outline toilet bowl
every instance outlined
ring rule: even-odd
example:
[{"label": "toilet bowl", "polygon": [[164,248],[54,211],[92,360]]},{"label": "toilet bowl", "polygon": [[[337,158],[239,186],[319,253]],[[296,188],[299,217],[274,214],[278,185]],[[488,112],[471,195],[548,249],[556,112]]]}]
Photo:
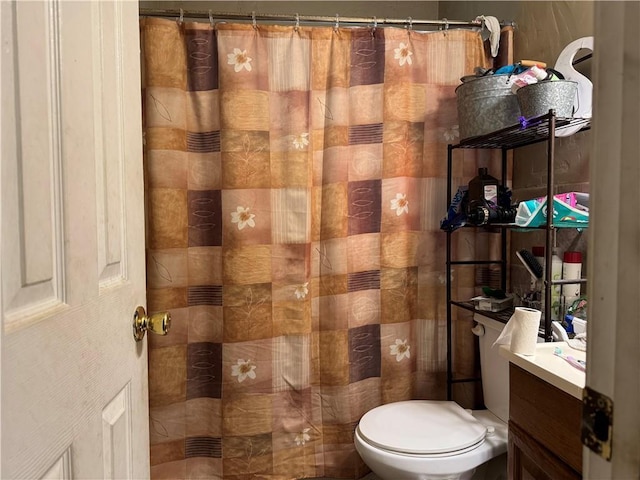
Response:
[{"label": "toilet bowl", "polygon": [[363,461],[383,480],[471,479],[476,468],[495,457],[507,452],[507,424],[486,410],[468,411],[453,402],[419,401],[407,401],[384,405],[368,412],[362,419],[355,432],[355,446]]},{"label": "toilet bowl", "polygon": [[[489,318],[477,315],[475,319],[479,323],[472,331],[479,337],[485,402],[487,410],[466,410],[453,401],[415,400],[391,403],[374,408],[362,417],[355,431],[354,441],[356,449],[367,466],[383,480],[392,480],[471,479],[478,468],[493,459],[501,458],[503,462],[502,472],[493,477],[506,478],[506,456],[508,436],[508,362],[499,356],[496,348],[490,348],[502,329],[504,325]],[[492,374],[485,380],[485,372]]]}]

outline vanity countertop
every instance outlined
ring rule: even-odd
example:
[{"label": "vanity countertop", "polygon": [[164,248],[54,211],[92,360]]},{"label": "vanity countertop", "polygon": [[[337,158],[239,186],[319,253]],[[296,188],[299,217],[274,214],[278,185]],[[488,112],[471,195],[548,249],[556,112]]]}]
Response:
[{"label": "vanity countertop", "polygon": [[559,347],[565,355],[569,355],[580,360],[586,360],[586,352],[571,348],[567,342],[557,342],[539,343],[536,347],[536,354],[532,356],[527,356],[511,352],[508,345],[500,345],[500,355],[514,364],[576,398],[582,401],[582,392],[585,385],[586,373],[574,367],[564,359],[554,354],[554,348]]}]

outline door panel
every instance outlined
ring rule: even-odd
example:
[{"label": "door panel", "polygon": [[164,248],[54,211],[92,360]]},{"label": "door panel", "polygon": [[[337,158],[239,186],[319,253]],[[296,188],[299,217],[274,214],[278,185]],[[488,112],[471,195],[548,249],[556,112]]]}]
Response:
[{"label": "door panel", "polygon": [[114,479],[127,478],[132,478],[131,440],[132,432],[131,433],[130,384],[127,384],[123,390],[104,408],[102,413],[103,425],[103,452],[104,478]]},{"label": "door panel", "polygon": [[586,386],[610,398],[614,402],[611,442],[611,457],[609,461],[584,446],[584,478],[608,478],[617,479],[640,478],[640,412],[640,376],[637,371],[640,364],[638,307],[636,303],[640,289],[640,211],[636,208],[640,203],[638,148],[638,126],[640,122],[640,92],[637,81],[640,75],[640,52],[637,47],[638,25],[640,21],[640,2],[594,2],[594,118],[590,156],[591,202],[588,254],[589,279],[587,293],[589,300],[589,319],[596,319],[587,322],[588,337]]},{"label": "door panel", "polygon": [[71,469],[71,454],[70,449],[64,452],[58,459],[50,469],[45,474],[42,478],[44,480],[66,480],[72,478]]},{"label": "door panel", "polygon": [[[58,94],[60,83],[59,51],[56,44],[49,44],[49,37],[56,38],[59,31],[59,20],[57,9],[49,8],[43,3],[35,3],[28,8],[22,4],[14,6],[2,5],[3,36],[24,47],[15,51],[13,58],[3,52],[2,142],[3,146],[2,174],[3,178],[2,217],[8,228],[3,228],[3,248],[12,247],[12,254],[3,256],[3,268],[12,275],[3,275],[4,328],[9,331],[29,324],[30,320],[49,313],[64,304],[64,281],[62,267],[63,244],[62,215],[60,199],[61,157],[60,107]],[[14,28],[28,16],[32,27],[28,29]],[[9,97],[13,97],[15,108],[4,108]]]},{"label": "door panel", "polygon": [[122,128],[124,107],[122,96],[103,95],[105,91],[123,91],[123,67],[118,55],[123,40],[119,31],[121,13],[118,4],[100,4],[96,12],[97,20],[110,35],[93,35],[93,51],[99,54],[94,57],[95,98],[96,112],[96,185],[98,216],[98,249],[100,286],[104,287],[120,281],[124,278],[126,266],[122,250],[124,244],[122,236],[125,230],[123,223],[123,186],[124,132]]},{"label": "door panel", "polygon": [[2,257],[2,377],[1,478],[149,478],[147,366],[146,341],[135,343],[132,334],[132,317],[137,305],[145,305],[144,228],[139,43],[137,2],[1,2],[2,40]]}]

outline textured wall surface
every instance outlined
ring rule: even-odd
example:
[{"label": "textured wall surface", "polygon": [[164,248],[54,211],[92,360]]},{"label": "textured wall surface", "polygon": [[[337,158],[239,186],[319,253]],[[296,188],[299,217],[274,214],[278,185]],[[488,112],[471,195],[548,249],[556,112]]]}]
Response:
[{"label": "textured wall surface", "polygon": [[288,1],[184,1],[170,0],[166,1],[150,0],[141,0],[139,5],[144,8],[159,8],[163,9],[182,8],[186,10],[197,10],[206,11],[210,9],[217,12],[249,13],[253,11],[260,13],[315,15],[332,16],[336,14],[343,16],[350,16],[402,18],[410,17],[417,19],[438,19],[438,2],[432,1],[332,1],[302,1],[298,2]]},{"label": "textured wall surface", "polygon": [[[514,38],[514,58],[544,61],[550,66],[554,66],[558,56],[567,44],[578,38],[593,35],[594,27],[594,3],[590,1],[533,1],[511,2],[500,1],[450,2],[439,2],[439,18],[472,18],[480,14],[492,15],[501,20],[512,20],[518,23]],[[572,191],[589,191],[589,158],[590,132],[581,132],[572,136],[558,139],[556,143],[556,193]],[[546,142],[516,150],[514,157],[513,190],[515,199],[524,200],[544,195],[546,190]],[[560,251],[577,250],[586,253],[586,235],[577,233],[574,229],[558,232],[557,241]],[[523,233],[511,234],[511,252],[534,245],[544,245],[544,232]],[[514,286],[527,285],[529,275],[512,253],[512,282]],[[591,60],[587,60],[575,68],[591,79]],[[583,272],[586,271],[586,255],[583,258]]]}]

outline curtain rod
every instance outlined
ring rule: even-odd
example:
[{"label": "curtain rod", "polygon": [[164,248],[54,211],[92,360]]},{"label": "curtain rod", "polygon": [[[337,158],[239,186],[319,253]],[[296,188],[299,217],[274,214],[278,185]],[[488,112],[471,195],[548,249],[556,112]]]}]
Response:
[{"label": "curtain rod", "polygon": [[[341,17],[337,13],[335,17],[291,14],[261,14],[253,12],[251,14],[205,11],[185,11],[181,9],[171,9],[139,8],[139,16],[160,17],[171,17],[182,21],[184,17],[193,18],[205,18],[211,21],[218,20],[240,20],[257,22],[258,20],[267,21],[285,21],[298,23],[322,23],[340,25],[348,24],[353,25],[386,26],[401,25],[410,27],[417,26],[436,26],[445,28],[454,27],[480,27],[482,22],[449,20],[445,18],[441,20],[422,20],[409,17],[404,19],[365,17]],[[514,21],[502,21],[499,25],[517,27]]]}]

